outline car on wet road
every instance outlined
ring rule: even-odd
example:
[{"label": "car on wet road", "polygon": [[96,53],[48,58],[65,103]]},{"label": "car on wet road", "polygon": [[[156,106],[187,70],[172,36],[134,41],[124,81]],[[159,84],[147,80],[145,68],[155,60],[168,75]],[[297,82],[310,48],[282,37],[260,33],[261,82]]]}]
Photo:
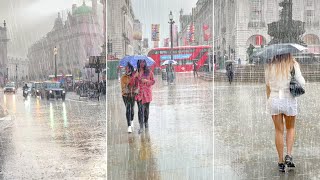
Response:
[{"label": "car on wet road", "polygon": [[16,88],[17,90],[15,83],[7,83],[4,88],[4,93],[14,93],[15,95],[16,91]]},{"label": "car on wet road", "polygon": [[57,99],[61,99],[60,98],[64,101],[66,96],[66,92],[64,88],[63,88],[61,83],[60,82],[50,81],[45,81],[47,82],[43,82],[42,90],[41,91],[41,97],[43,97],[47,99],[48,100],[53,98]]},{"label": "car on wet road", "polygon": [[41,90],[43,86],[43,83],[39,82],[32,82],[31,85],[31,96],[36,97],[42,97],[43,99],[43,96],[41,96]]}]

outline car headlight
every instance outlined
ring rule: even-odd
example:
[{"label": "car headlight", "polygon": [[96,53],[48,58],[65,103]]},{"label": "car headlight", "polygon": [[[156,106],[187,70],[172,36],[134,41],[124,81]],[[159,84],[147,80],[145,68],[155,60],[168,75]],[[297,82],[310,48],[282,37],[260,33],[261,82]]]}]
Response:
[{"label": "car headlight", "polygon": [[39,90],[36,90],[36,92],[39,92]]},{"label": "car headlight", "polygon": [[52,93],[52,90],[50,90],[49,93]]},{"label": "car headlight", "polygon": [[65,93],[65,91],[62,91],[62,93]]}]

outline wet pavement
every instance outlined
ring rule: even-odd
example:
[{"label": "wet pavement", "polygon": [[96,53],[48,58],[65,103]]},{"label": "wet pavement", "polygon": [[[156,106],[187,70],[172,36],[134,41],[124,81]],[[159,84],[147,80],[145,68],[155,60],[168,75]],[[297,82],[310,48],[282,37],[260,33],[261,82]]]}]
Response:
[{"label": "wet pavement", "polygon": [[121,95],[119,80],[108,81],[107,109],[107,160],[108,164],[107,175],[110,180],[126,179],[131,180],[143,180],[147,179],[158,180],[162,179],[165,180],[202,180],[213,179],[213,105],[213,83],[194,78],[192,73],[178,73],[175,85],[167,85],[166,82],[161,80],[161,76],[157,76],[156,83],[153,87],[153,100],[150,105],[149,130],[139,135],[138,130],[137,104],[135,104],[134,129],[133,133],[128,134],[126,121],[124,104]]},{"label": "wet pavement", "polygon": [[232,84],[216,82],[214,84],[214,175],[215,179],[235,180],[240,179],[270,179],[311,180],[320,179],[320,120],[319,105],[320,101],[319,94],[320,83],[306,83],[306,94],[298,98],[298,115],[296,121],[296,132],[295,141],[293,149],[293,155],[296,165],[296,169],[282,173],[279,172],[277,166],[277,154],[274,139],[275,130],[271,116],[266,113],[266,105],[265,84],[243,83]]},{"label": "wet pavement", "polygon": [[52,100],[48,101],[30,97],[26,100],[23,99],[21,91],[15,95],[11,94],[3,94],[1,91],[0,96],[1,105],[8,109],[9,116],[0,119],[0,179],[106,179],[106,162],[105,158],[106,148],[106,106],[105,102],[93,102],[95,101],[82,102],[70,99],[67,93],[67,98],[65,102],[58,100]]}]

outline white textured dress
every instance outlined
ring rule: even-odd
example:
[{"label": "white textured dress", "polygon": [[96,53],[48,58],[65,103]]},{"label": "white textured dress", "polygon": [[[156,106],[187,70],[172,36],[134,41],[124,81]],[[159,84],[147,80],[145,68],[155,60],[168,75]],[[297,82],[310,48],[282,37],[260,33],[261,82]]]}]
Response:
[{"label": "white textured dress", "polygon": [[[281,78],[277,78],[276,73],[276,67],[273,63],[271,66],[270,74],[266,69],[265,76],[265,81],[267,85],[269,84],[271,91],[270,96],[268,100],[268,111],[269,111],[271,115],[275,115],[284,114],[287,116],[296,116],[297,114],[297,98],[293,97],[290,92],[289,88],[291,77],[291,75],[289,71],[288,74],[287,79],[285,76]],[[303,86],[305,85],[305,80],[301,73],[300,67],[298,63],[294,63],[295,73],[295,77],[298,82]]]}]

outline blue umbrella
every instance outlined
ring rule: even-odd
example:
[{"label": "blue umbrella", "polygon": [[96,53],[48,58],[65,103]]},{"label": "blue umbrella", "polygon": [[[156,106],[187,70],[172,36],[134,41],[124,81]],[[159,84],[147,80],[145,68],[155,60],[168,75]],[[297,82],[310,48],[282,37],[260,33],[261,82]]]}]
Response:
[{"label": "blue umbrella", "polygon": [[254,58],[260,58],[264,60],[265,62],[269,62],[274,56],[279,55],[293,53],[297,53],[306,50],[307,48],[298,44],[289,43],[286,43],[282,44],[274,44],[264,48],[254,53],[251,57]]},{"label": "blue umbrella", "polygon": [[147,65],[147,66],[151,66],[156,62],[151,58],[150,57],[143,55],[134,55],[132,56],[126,56],[122,59],[120,60],[119,65],[125,67],[127,66],[128,62],[134,67],[135,67],[136,69],[137,65],[138,60],[145,60]]}]

